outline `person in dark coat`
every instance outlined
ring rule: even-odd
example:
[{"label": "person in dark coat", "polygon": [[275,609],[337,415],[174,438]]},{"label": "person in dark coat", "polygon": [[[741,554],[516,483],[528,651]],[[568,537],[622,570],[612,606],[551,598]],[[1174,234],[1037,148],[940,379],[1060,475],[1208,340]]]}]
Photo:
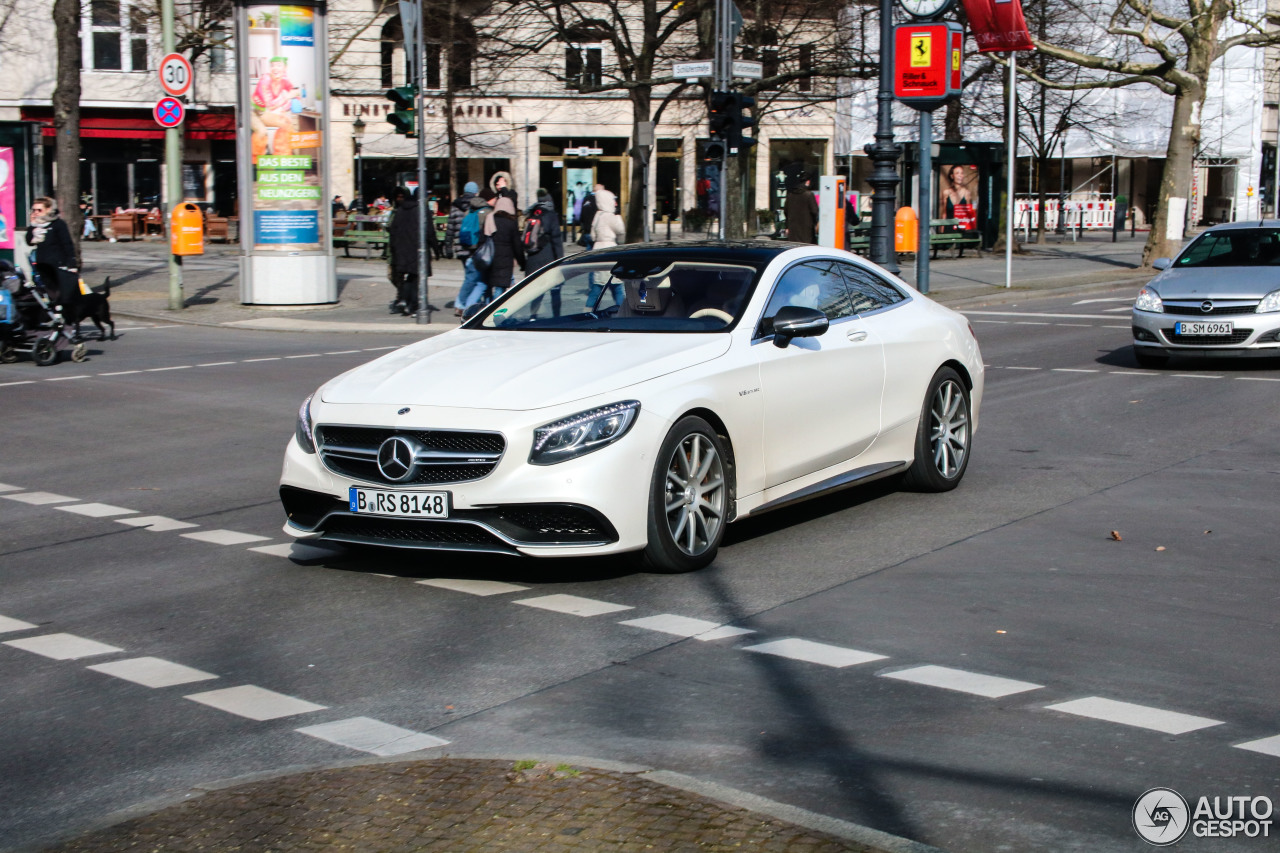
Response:
[{"label": "person in dark coat", "polygon": [[594,190],[600,189],[602,185],[596,184],[592,192],[586,195],[581,206],[581,211],[578,221],[580,233],[579,243],[589,250],[592,248],[593,242],[591,235],[595,216],[598,210]]},{"label": "person in dark coat", "polygon": [[483,228],[485,236],[492,237],[494,244],[493,261],[485,275],[486,291],[486,301],[495,298],[511,285],[516,264],[523,271],[526,267],[526,257],[522,243],[513,202],[509,197],[499,197],[495,203],[493,213],[486,218]]},{"label": "person in dark coat", "polygon": [[77,254],[69,228],[59,216],[54,200],[46,196],[33,200],[31,212],[32,217],[26,233],[27,244],[31,249],[30,260],[46,291],[60,311],[74,318],[74,310],[79,300],[79,282]]},{"label": "person in dark coat", "polygon": [[[527,211],[526,226],[527,230],[529,218],[537,216],[541,224],[538,245],[528,252],[526,269],[536,271],[558,259],[564,257],[563,233],[560,224],[560,218],[556,211],[550,194],[543,188],[538,188],[537,193],[538,202]],[[560,316],[562,295],[560,286],[556,286],[550,292],[550,299],[553,317]],[[542,297],[538,296],[531,305],[531,312],[536,314],[541,306]]]},{"label": "person in dark coat", "polygon": [[[388,229],[388,242],[392,283],[396,287],[397,297],[391,306],[391,313],[401,313],[407,316],[415,315],[419,306],[418,290],[419,209],[417,200],[406,190],[396,190],[397,205]],[[427,275],[431,273],[431,257],[428,251],[427,260]]]},{"label": "person in dark coat", "polygon": [[471,208],[471,200],[479,193],[479,185],[474,182],[467,182],[462,193],[451,204],[446,225],[445,252],[447,257],[455,257],[465,261],[469,256],[473,247],[463,247],[459,244],[458,239],[461,223]]},{"label": "person in dark coat", "polygon": [[795,181],[789,188],[784,207],[789,241],[813,244],[817,243],[817,227],[819,212],[817,203],[809,187],[809,179],[803,178]]}]

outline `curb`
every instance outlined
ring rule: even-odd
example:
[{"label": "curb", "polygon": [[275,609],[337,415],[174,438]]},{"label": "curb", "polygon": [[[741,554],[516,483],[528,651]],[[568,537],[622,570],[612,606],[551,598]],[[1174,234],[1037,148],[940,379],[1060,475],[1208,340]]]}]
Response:
[{"label": "curb", "polygon": [[653,783],[710,799],[725,805],[760,814],[868,847],[879,853],[946,853],[941,849],[729,787],[671,771],[660,770],[641,765],[596,758],[568,755],[463,753],[414,758],[419,753],[309,765],[292,765],[277,769],[214,780],[193,786],[185,793],[152,798],[113,812],[100,819],[30,845],[11,849],[10,853],[33,853],[98,832],[127,821],[148,816],[211,793],[254,783],[286,778],[300,774],[447,758],[460,760],[539,761],[632,775]]}]

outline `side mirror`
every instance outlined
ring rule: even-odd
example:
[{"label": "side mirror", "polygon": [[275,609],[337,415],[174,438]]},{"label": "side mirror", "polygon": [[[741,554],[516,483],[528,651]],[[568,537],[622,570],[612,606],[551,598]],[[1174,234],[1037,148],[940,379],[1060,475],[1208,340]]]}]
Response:
[{"label": "side mirror", "polygon": [[1157,258],[1152,263],[1152,267],[1157,270],[1160,271],[1166,270],[1172,266],[1172,261],[1168,258]]},{"label": "side mirror", "polygon": [[780,308],[772,320],[773,344],[781,349],[787,347],[793,338],[819,336],[826,332],[829,327],[829,321],[823,312],[810,308],[790,305]]}]

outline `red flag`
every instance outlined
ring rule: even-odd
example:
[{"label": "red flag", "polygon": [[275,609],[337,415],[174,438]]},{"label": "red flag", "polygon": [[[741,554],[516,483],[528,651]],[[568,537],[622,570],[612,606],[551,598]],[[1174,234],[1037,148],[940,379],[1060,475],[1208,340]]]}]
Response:
[{"label": "red flag", "polygon": [[970,26],[978,46],[979,52],[1026,51],[1035,49],[1027,28],[1020,0],[962,0]]}]

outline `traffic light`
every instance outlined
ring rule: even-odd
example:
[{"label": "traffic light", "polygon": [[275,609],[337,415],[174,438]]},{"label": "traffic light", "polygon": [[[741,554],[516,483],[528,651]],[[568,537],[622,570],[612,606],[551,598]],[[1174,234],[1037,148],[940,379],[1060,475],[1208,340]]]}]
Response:
[{"label": "traffic light", "polygon": [[746,155],[750,153],[752,147],[757,144],[757,140],[749,136],[744,136],[743,132],[751,129],[756,123],[754,118],[744,115],[744,110],[754,108],[756,102],[755,98],[742,93],[733,92],[728,109],[729,125],[727,140],[730,154],[740,155]]},{"label": "traffic light", "polygon": [[732,125],[730,110],[734,97],[734,93],[727,92],[713,91],[710,95],[708,103],[709,123],[710,134],[713,139],[725,139],[730,131]]},{"label": "traffic light", "polygon": [[387,121],[392,125],[395,133],[415,139],[417,135],[416,120],[416,102],[417,90],[415,86],[401,86],[387,91],[385,97],[394,103],[394,111],[388,115]]}]

